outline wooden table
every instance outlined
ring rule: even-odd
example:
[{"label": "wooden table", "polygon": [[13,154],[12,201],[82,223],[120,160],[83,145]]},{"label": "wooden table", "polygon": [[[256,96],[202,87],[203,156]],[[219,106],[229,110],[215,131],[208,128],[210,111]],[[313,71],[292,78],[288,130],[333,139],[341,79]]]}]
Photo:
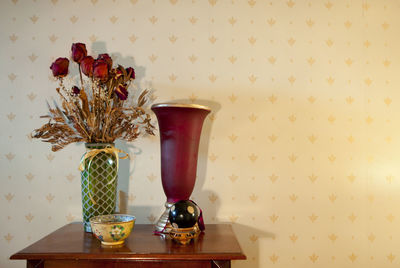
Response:
[{"label": "wooden table", "polygon": [[192,268],[219,267],[230,267],[231,260],[242,260],[246,259],[229,224],[214,224],[206,225],[206,230],[196,240],[185,246],[180,245],[168,238],[163,238],[153,234],[154,225],[136,224],[132,233],[126,240],[124,246],[117,248],[106,248],[101,246],[100,242],[90,233],[84,233],[82,223],[71,223],[59,229],[10,257],[14,260],[27,260],[27,268],[51,268],[55,267],[62,268],[71,268],[75,267],[86,268],[92,268],[96,267],[107,268],[149,267],[188,267]]}]

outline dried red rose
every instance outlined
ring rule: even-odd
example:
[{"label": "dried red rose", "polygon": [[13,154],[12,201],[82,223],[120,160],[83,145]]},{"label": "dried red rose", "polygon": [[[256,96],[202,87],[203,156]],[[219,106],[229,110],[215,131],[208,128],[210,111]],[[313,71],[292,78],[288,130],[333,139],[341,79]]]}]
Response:
[{"label": "dried red rose", "polygon": [[85,44],[81,43],[73,43],[71,48],[72,54],[72,58],[75,62],[80,63],[83,58],[87,56],[87,52]]},{"label": "dried red rose", "polygon": [[106,53],[102,54],[99,54],[97,60],[102,60],[106,62],[108,66],[109,69],[113,68],[112,67],[113,62],[110,56]]},{"label": "dried red rose", "polygon": [[127,73],[129,78],[134,79],[135,79],[135,71],[132,67],[128,67],[127,69],[126,67],[126,71]]},{"label": "dried red rose", "polygon": [[128,92],[126,88],[126,86],[120,84],[115,90],[116,95],[117,95],[120,100],[126,100],[128,96]]},{"label": "dried red rose", "polygon": [[81,64],[80,64],[82,72],[87,76],[90,77],[93,75],[93,68],[94,60],[92,56],[86,56],[86,57],[82,59]]},{"label": "dried red rose", "polygon": [[75,95],[79,95],[81,90],[76,86],[73,86],[72,89],[72,93]]},{"label": "dried red rose", "polygon": [[64,77],[68,74],[69,60],[66,58],[57,58],[55,62],[54,61],[50,67],[51,71],[52,69],[53,76],[60,78],[60,77]]},{"label": "dried red rose", "polygon": [[100,79],[102,81],[107,80],[108,76],[108,64],[103,60],[95,60],[93,66],[93,74],[94,78]]}]

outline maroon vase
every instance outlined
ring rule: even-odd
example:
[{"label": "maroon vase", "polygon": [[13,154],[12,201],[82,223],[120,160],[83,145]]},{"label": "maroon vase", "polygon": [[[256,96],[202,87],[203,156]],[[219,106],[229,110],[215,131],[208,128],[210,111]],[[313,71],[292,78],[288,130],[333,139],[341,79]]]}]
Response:
[{"label": "maroon vase", "polygon": [[162,184],[167,200],[165,204],[166,209],[156,224],[156,231],[169,231],[165,229],[168,219],[169,208],[177,201],[189,199],[194,187],[196,179],[198,152],[200,138],[203,122],[205,118],[211,111],[208,107],[194,104],[184,104],[163,103],[153,105],[151,108],[156,115],[158,120],[161,146],[161,170]]}]

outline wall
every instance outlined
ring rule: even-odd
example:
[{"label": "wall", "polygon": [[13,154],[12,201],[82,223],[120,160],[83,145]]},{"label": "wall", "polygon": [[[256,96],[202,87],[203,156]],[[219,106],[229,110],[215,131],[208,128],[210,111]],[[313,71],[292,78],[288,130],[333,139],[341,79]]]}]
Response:
[{"label": "wall", "polygon": [[[357,1],[197,0],[112,0],[7,0],[0,3],[0,87],[1,152],[0,223],[0,267],[24,267],[23,262],[7,261],[10,255],[66,223],[81,220],[79,160],[84,150],[83,145],[71,145],[59,152],[52,153],[48,144],[29,139],[29,133],[46,121],[38,117],[46,113],[45,100],[57,99],[54,82],[51,78],[49,66],[56,57],[69,56],[71,42],[86,42],[91,53],[112,53],[115,62],[135,66],[137,73],[137,86],[154,90],[154,102],[175,100],[211,105],[213,112],[205,122],[199,158],[198,178],[193,197],[204,210],[206,223],[231,222],[248,259],[244,262],[234,262],[234,267],[394,267],[400,264],[399,204],[400,199],[399,140],[399,58],[400,1]],[[128,212],[137,216],[140,223],[153,223],[161,212],[165,200],[160,181],[159,136],[117,145],[134,155],[131,161],[121,161],[120,184],[125,193]]]}]

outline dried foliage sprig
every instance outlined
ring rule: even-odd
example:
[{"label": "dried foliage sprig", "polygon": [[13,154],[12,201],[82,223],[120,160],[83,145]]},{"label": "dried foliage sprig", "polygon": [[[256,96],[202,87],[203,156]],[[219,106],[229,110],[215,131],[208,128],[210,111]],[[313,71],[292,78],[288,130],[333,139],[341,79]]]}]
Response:
[{"label": "dried foliage sprig", "polygon": [[49,119],[48,123],[33,131],[32,137],[37,138],[52,144],[52,151],[57,151],[74,142],[98,143],[112,143],[117,139],[133,141],[143,133],[154,135],[154,127],[151,122],[150,116],[143,107],[148,101],[148,91],[144,90],[136,100],[132,99],[129,105],[127,100],[129,93],[128,89],[133,87],[132,82],[135,78],[135,70],[131,67],[125,68],[119,64],[116,68],[112,67],[113,63],[111,57],[107,54],[100,54],[97,59],[87,55],[86,44],[76,43],[72,45],[72,59],[79,65],[79,73],[80,87],[74,86],[68,89],[64,82],[69,70],[69,60],[65,58],[58,58],[50,67],[54,76],[58,79],[60,86],[56,90],[61,100],[61,108],[55,101],[52,108],[47,102],[49,114],[41,117]]}]

